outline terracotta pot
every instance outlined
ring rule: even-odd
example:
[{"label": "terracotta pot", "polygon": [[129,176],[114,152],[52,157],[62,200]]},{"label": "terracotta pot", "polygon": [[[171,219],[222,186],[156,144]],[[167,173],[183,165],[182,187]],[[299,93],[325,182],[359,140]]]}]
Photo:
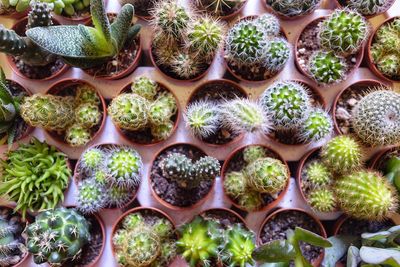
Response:
[{"label": "terracotta pot", "polygon": [[[244,211],[249,212],[235,202],[227,193],[224,186],[223,186],[225,178],[225,175],[227,172],[230,161],[240,152],[245,148],[250,145],[246,145],[238,148],[231,152],[225,161],[222,167],[221,174],[222,183],[224,195],[226,196],[232,205],[239,209]],[[283,198],[287,192],[289,187],[290,181],[288,180],[286,185],[284,189],[280,193],[277,199],[258,210],[257,211],[258,212],[270,210],[277,206],[277,205]],[[284,163],[289,171],[289,178],[290,176],[290,172],[289,167],[287,163],[280,154],[273,149],[263,144],[251,144],[252,147],[253,146],[261,146],[265,148],[267,150],[274,155],[274,158],[278,159]]]},{"label": "terracotta pot", "polygon": [[394,82],[399,82],[400,80],[396,80],[389,77],[381,73],[373,62],[373,58],[371,54],[371,47],[373,43],[376,34],[379,29],[384,25],[391,22],[395,19],[400,18],[399,16],[395,16],[397,17],[392,17],[387,19],[378,26],[369,37],[367,45],[367,63],[370,70],[378,77],[383,80],[391,83]]},{"label": "terracotta pot", "polygon": [[207,209],[201,212],[200,215],[201,216],[202,216],[208,212],[216,211],[220,211],[229,213],[231,214],[239,220],[241,224],[247,228],[248,230],[248,227],[243,217],[236,212],[232,210],[227,208],[222,208],[223,207],[219,208],[213,208]]},{"label": "terracotta pot", "polygon": [[191,210],[192,210],[200,206],[213,196],[212,195],[215,185],[215,181],[216,177],[214,178],[212,186],[211,186],[209,191],[204,197],[200,199],[195,203],[190,206],[186,206],[182,207],[178,206],[175,206],[169,203],[160,197],[155,191],[152,185],[152,179],[151,174],[153,166],[155,161],[159,156],[160,154],[169,149],[179,145],[189,146],[196,150],[197,150],[203,154],[203,157],[207,155],[202,149],[197,146],[193,144],[185,143],[181,143],[177,142],[179,143],[174,143],[168,146],[163,148],[157,152],[151,161],[151,164],[149,169],[148,180],[151,191],[152,194],[157,201],[164,206],[172,210],[184,211]]},{"label": "terracotta pot", "polygon": [[[283,208],[275,211],[268,215],[262,223],[258,233],[257,238],[258,245],[263,245],[262,240],[261,242],[261,237],[265,224],[273,218],[278,214],[284,212],[296,211],[301,212],[305,214],[313,220],[318,226],[320,230],[320,233],[316,233],[318,234],[324,238],[327,238],[327,235],[325,229],[320,220],[313,215],[304,210],[296,208]],[[324,257],[324,250],[319,256],[318,258],[313,261],[312,262],[312,266],[316,267],[320,266],[321,263]]]},{"label": "terracotta pot", "polygon": [[163,217],[170,221],[174,228],[175,230],[176,226],[174,222],[170,216],[164,212],[156,208],[152,207],[137,207],[132,209],[131,209],[122,214],[116,221],[112,227],[110,242],[111,246],[112,253],[114,258],[116,258],[116,256],[115,247],[113,242],[113,238],[117,230],[119,229],[122,222],[125,217],[130,214],[137,213],[143,211],[147,211],[145,210],[151,211],[160,215],[160,217]]},{"label": "terracotta pot", "polygon": [[26,11],[18,12],[13,7],[13,11],[7,14],[1,15],[0,16],[2,18],[6,18],[16,20],[18,20],[22,18],[27,16],[30,10],[30,7],[25,10]]},{"label": "terracotta pot", "polygon": [[[395,0],[392,0],[392,1],[384,11],[377,13],[373,15],[362,15],[365,17],[368,19],[369,19],[382,14],[387,12],[387,10],[389,10],[395,2]],[[334,0],[335,4],[340,8],[346,8],[347,6],[342,4],[343,2],[343,0]]]},{"label": "terracotta pot", "polygon": [[[140,187],[142,183],[142,180],[136,191],[133,195],[131,199],[124,205],[120,207],[113,207],[105,208],[102,210],[123,210],[131,205],[135,200],[140,189]],[[81,179],[77,178],[80,176],[79,167],[81,159],[81,157],[80,156],[75,165],[73,177],[73,181],[76,187],[77,188],[78,188],[78,184]],[[92,145],[86,149],[85,150],[81,155],[83,155],[84,152],[88,150],[96,147],[111,146],[115,145],[116,146],[121,146],[121,144],[113,143],[99,143],[101,144],[96,144]],[[143,173],[141,173],[140,176],[143,176]]]},{"label": "terracotta pot", "polygon": [[[210,80],[206,81],[197,87],[195,89],[190,95],[187,102],[185,110],[186,110],[190,103],[194,101],[193,99],[196,93],[204,89],[204,87],[210,84],[219,83],[225,83],[229,85],[235,89],[246,97],[248,97],[248,95],[246,91],[237,83],[230,80],[224,79],[217,79],[213,80]],[[244,136],[244,134],[240,134],[235,138],[228,142],[224,144],[215,144],[204,141],[199,138],[195,137],[196,139],[205,144],[211,147],[217,148],[226,147],[231,147],[242,140]]]},{"label": "terracotta pot", "polygon": [[[324,15],[326,16],[321,16],[313,20],[303,27],[303,28],[298,36],[296,37],[294,45],[294,49],[295,63],[297,69],[304,75],[310,79],[316,82],[315,80],[307,70],[302,68],[299,62],[298,51],[298,43],[300,39],[303,34],[305,29],[311,25],[317,24],[321,21],[329,16],[330,15]],[[356,56],[356,62],[352,69],[348,73],[347,77],[351,76],[354,72],[360,65],[362,61],[364,53],[365,46],[365,42],[360,49],[354,56]],[[320,85],[320,87],[327,86],[325,85]],[[343,80],[338,83],[345,81]]]},{"label": "terracotta pot", "polygon": [[[162,88],[170,92],[174,97],[176,101],[176,105],[177,109],[176,114],[176,118],[174,122],[174,126],[170,136],[167,139],[163,140],[154,141],[150,143],[143,143],[137,142],[129,138],[121,128],[114,124],[115,128],[117,129],[117,133],[124,139],[126,140],[133,145],[135,145],[147,147],[155,145],[164,142],[170,138],[174,135],[178,127],[180,119],[180,109],[179,101],[175,93],[171,90],[166,85],[162,83],[157,81],[157,84]],[[123,87],[119,92],[117,95],[119,95],[126,92],[129,92],[132,84],[132,82],[130,82],[124,86]],[[129,132],[133,132],[135,131],[131,131]]]},{"label": "terracotta pot", "polygon": [[[22,73],[20,71],[13,60],[13,56],[7,55],[6,57],[9,64],[13,72],[21,78],[34,80],[45,81],[51,80],[60,75],[64,73],[68,70],[70,66],[66,64],[64,64],[64,65],[61,69],[50,76],[40,79],[32,79],[28,77],[27,77]],[[16,33],[20,33],[22,29],[21,28],[22,26],[24,30],[27,24],[29,18],[25,17],[16,22],[11,29],[15,31]],[[53,18],[53,21],[55,25],[60,25],[60,24],[57,20]]]},{"label": "terracotta pot", "polygon": [[267,2],[267,0],[263,0],[264,5],[268,11],[268,12],[272,13],[282,20],[286,20],[291,21],[303,18],[309,15],[315,11],[315,10],[320,8],[322,0],[312,9],[307,12],[297,16],[288,16],[274,10]]},{"label": "terracotta pot", "polygon": [[[95,89],[100,100],[100,102],[101,108],[103,113],[99,128],[94,134],[91,140],[88,144],[84,145],[86,146],[95,140],[96,138],[103,129],[104,128],[107,115],[107,110],[104,98],[103,97],[97,90],[96,87],[89,83],[83,80],[75,79],[70,79],[66,78],[68,79],[63,79],[50,86],[50,87],[46,92],[45,94],[48,94],[57,95],[63,90],[70,87],[71,86],[73,86],[81,84],[85,84]],[[48,134],[58,142],[68,146],[71,146],[67,143],[66,143],[62,137],[53,131],[44,130],[48,133]]]},{"label": "terracotta pot", "polygon": [[[233,76],[238,80],[243,82],[260,83],[264,82],[277,76],[282,72],[286,65],[286,64],[277,72],[273,75],[267,79],[257,80],[249,80],[244,78],[240,75],[234,72],[232,68],[229,65],[226,59],[225,58],[225,51],[223,51],[224,57],[224,64],[229,73]],[[252,16],[247,16],[239,19],[235,24],[241,21],[246,20],[253,20],[257,18],[259,16],[257,15],[250,15]],[[281,28],[281,35],[284,39],[288,40],[288,37],[286,33],[282,27]],[[288,62],[290,59],[289,57]]]},{"label": "terracotta pot", "polygon": [[355,82],[345,88],[342,89],[335,98],[333,103],[332,110],[332,117],[335,131],[339,134],[343,134],[339,127],[339,124],[337,123],[336,116],[337,105],[342,96],[345,91],[346,90],[352,86],[364,86],[365,84],[365,87],[376,86],[385,86],[384,84],[376,80],[368,79],[364,79]]}]

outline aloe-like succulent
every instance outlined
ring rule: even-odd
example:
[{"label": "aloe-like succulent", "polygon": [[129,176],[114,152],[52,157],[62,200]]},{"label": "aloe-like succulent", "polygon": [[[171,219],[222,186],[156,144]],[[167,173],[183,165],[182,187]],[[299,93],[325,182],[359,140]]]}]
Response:
[{"label": "aloe-like succulent", "polygon": [[281,15],[288,17],[295,17],[304,15],[309,13],[316,9],[319,5],[321,1],[322,0],[266,0],[268,5],[276,12]]},{"label": "aloe-like succulent", "polygon": [[374,15],[385,11],[389,6],[391,2],[388,0],[347,0],[346,2],[348,7],[357,11],[363,15]]},{"label": "aloe-like succulent", "polygon": [[211,102],[205,101],[198,101],[189,105],[186,110],[185,114],[185,118],[186,124],[190,130],[193,135],[200,138],[206,138],[211,135],[217,132],[220,126],[220,112],[219,107]]},{"label": "aloe-like succulent", "polygon": [[327,137],[332,133],[333,129],[333,122],[329,113],[324,110],[319,108],[316,108],[311,110],[302,123],[300,132],[301,134],[300,139],[306,142],[317,142]]},{"label": "aloe-like succulent", "polygon": [[329,84],[341,81],[345,79],[348,66],[344,58],[340,56],[335,55],[332,51],[325,51],[321,50],[315,52],[310,59],[308,68],[311,75],[318,83],[323,84]]}]

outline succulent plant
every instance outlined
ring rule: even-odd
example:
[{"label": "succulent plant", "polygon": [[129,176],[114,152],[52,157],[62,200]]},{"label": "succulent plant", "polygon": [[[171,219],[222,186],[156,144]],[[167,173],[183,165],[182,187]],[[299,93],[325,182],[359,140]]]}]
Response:
[{"label": "succulent plant", "polygon": [[193,135],[200,138],[206,138],[213,134],[217,132],[220,127],[220,112],[219,107],[211,102],[205,101],[198,101],[189,105],[186,110],[184,117],[185,117],[186,124],[190,130]]},{"label": "succulent plant", "polygon": [[77,209],[81,212],[85,214],[89,214],[94,213],[99,211],[107,206],[107,197],[106,190],[102,185],[101,187],[95,179],[86,179],[79,182],[78,187],[78,192],[76,202],[77,200]]},{"label": "succulent plant", "polygon": [[202,8],[203,9],[212,16],[217,16],[215,17],[224,16],[228,13],[229,14],[241,6],[242,3],[244,3],[244,0],[198,0],[195,2],[197,6]]},{"label": "succulent plant", "polygon": [[260,192],[250,189],[252,188],[247,188],[249,189],[246,189],[245,194],[242,195],[237,198],[237,201],[238,205],[247,211],[251,212],[260,210],[265,204],[263,197]]},{"label": "succulent plant", "polygon": [[330,189],[326,188],[320,188],[322,189],[317,189],[312,191],[308,196],[308,200],[312,208],[317,211],[322,212],[331,212],[335,210],[336,205],[336,201],[334,193]]},{"label": "succulent plant", "polygon": [[80,167],[81,167],[86,171],[90,173],[92,173],[97,169],[101,167],[104,162],[106,157],[106,153],[102,150],[98,148],[91,148],[83,152],[83,153],[80,160]]},{"label": "succulent plant", "polygon": [[301,131],[300,129],[301,134],[300,139],[306,142],[317,142],[325,138],[331,134],[333,130],[333,122],[328,112],[319,108],[313,108],[309,113],[303,121],[301,125]]},{"label": "succulent plant", "polygon": [[317,8],[321,1],[322,0],[271,0],[267,0],[267,4],[276,12],[281,15],[289,17],[295,17],[307,14],[311,12],[315,9]]},{"label": "succulent plant", "polygon": [[[175,99],[172,94],[168,92],[169,96],[165,94],[156,99],[156,100],[149,105],[148,112],[148,118],[150,123],[155,126],[163,124],[169,121],[172,115],[176,114],[176,104]],[[171,102],[172,99],[172,104]]]},{"label": "succulent plant", "polygon": [[262,30],[265,31],[266,34],[270,36],[278,36],[281,30],[280,25],[279,19],[274,15],[267,13],[265,13],[256,18],[256,20],[255,22],[260,25]]},{"label": "succulent plant", "polygon": [[172,72],[176,74],[179,78],[184,79],[191,79],[195,77],[201,73],[204,70],[200,63],[202,63],[201,58],[198,54],[192,53],[188,51],[178,51],[180,52],[174,54],[171,59],[170,62],[170,67]]},{"label": "succulent plant", "polygon": [[304,173],[308,183],[313,187],[319,187],[329,185],[333,179],[332,174],[326,166],[322,163],[316,160],[315,160],[308,164],[304,170]]},{"label": "succulent plant", "polygon": [[174,128],[174,123],[171,121],[167,121],[157,125],[152,125],[150,129],[151,129],[151,133],[155,139],[155,140],[160,141],[165,140],[170,137],[173,132]]},{"label": "succulent plant", "polygon": [[77,123],[86,128],[90,128],[95,126],[99,123],[101,118],[101,114],[99,109],[98,106],[91,103],[86,103],[79,105],[75,110],[76,119],[75,119]]},{"label": "succulent plant", "polygon": [[266,148],[262,146],[256,145],[249,145],[251,146],[246,146],[243,150],[243,158],[246,163],[249,164],[257,160],[257,159],[266,157]]},{"label": "succulent plant", "polygon": [[382,56],[377,63],[377,68],[385,75],[391,77],[397,77],[399,74],[400,65],[400,61],[397,54],[388,54],[388,55]]},{"label": "succulent plant", "polygon": [[107,191],[107,199],[108,201],[107,206],[121,208],[127,204],[134,196],[131,189],[129,188],[122,187],[118,187],[117,185],[112,184],[108,186]]},{"label": "succulent plant", "polygon": [[344,176],[337,181],[335,185],[335,192],[341,208],[344,212],[353,217],[361,219],[372,220],[382,220],[388,217],[394,213],[398,206],[398,198],[392,185],[390,185],[386,179],[379,174],[368,170],[360,170]]},{"label": "succulent plant", "polygon": [[363,15],[374,15],[383,12],[388,8],[390,4],[390,0],[347,0],[347,6],[350,8],[355,10]]},{"label": "succulent plant", "polygon": [[221,166],[220,165],[219,161],[215,158],[208,156],[204,156],[199,159],[192,165],[193,173],[197,179],[206,180],[210,180],[214,179],[216,176],[219,176]]},{"label": "succulent plant", "polygon": [[362,163],[362,148],[355,139],[349,136],[342,135],[344,136],[337,136],[330,140],[327,144],[323,146],[320,154],[322,159],[324,163],[331,171],[344,174],[345,173],[351,171],[360,167]]},{"label": "succulent plant", "polygon": [[290,177],[289,171],[286,165],[279,160],[272,158],[267,157],[263,158],[260,158],[246,166],[244,173],[247,177],[248,185],[255,190],[262,193],[274,194],[282,191],[287,184]]},{"label": "succulent plant", "polygon": [[49,26],[53,25],[52,18],[52,16],[50,12],[52,9],[52,7],[46,3],[33,1],[30,3],[31,9],[29,17],[28,15],[28,20],[27,29],[31,28],[44,26]]},{"label": "succulent plant", "polygon": [[79,105],[85,103],[91,103],[97,105],[99,105],[101,101],[95,89],[91,86],[87,84],[79,84],[76,88],[75,102]]},{"label": "succulent plant", "polygon": [[78,147],[83,146],[87,144],[91,141],[91,134],[89,129],[79,124],[73,124],[66,129],[65,135],[65,139],[67,143],[73,147]]},{"label": "succulent plant", "polygon": [[237,199],[246,194],[247,189],[246,178],[243,173],[244,172],[230,172],[225,174],[224,183],[223,182],[224,189],[227,195],[234,199]]},{"label": "succulent plant", "polygon": [[368,37],[369,33],[369,28],[368,23],[364,17],[355,11],[348,9],[338,9],[321,22],[319,32],[319,40],[322,47],[328,50],[332,50],[339,54],[346,56],[347,55],[356,53],[362,46]]},{"label": "succulent plant", "polygon": [[225,243],[223,248],[222,257],[223,262],[229,266],[246,266],[247,264],[252,265],[255,263],[252,257],[252,254],[256,246],[254,242],[255,238],[254,233],[244,228],[239,223],[230,227],[225,231],[224,235]]},{"label": "succulent plant", "polygon": [[287,40],[281,37],[270,38],[265,48],[265,60],[263,64],[266,69],[272,73],[276,73],[281,70],[289,59],[291,54],[291,49],[290,45]]},{"label": "succulent plant", "polygon": [[265,90],[261,97],[260,101],[266,113],[271,115],[271,119],[276,128],[289,129],[294,128],[299,126],[299,124],[308,113],[311,105],[311,100],[308,91],[302,84],[292,81],[279,81],[274,83]]},{"label": "succulent plant", "polygon": [[136,78],[135,78],[132,83],[131,88],[132,93],[136,94],[150,101],[154,100],[155,97],[157,93],[158,87],[158,83],[149,78],[145,76],[141,76]]},{"label": "succulent plant", "polygon": [[71,171],[68,165],[66,155],[56,150],[56,148],[33,138],[29,144],[22,144],[15,150],[7,153],[7,159],[0,162],[1,177],[2,182],[0,185],[0,194],[17,203],[15,210],[20,210],[24,218],[27,211],[39,211],[54,208],[58,203],[64,199],[63,190],[67,187]]},{"label": "succulent plant", "polygon": [[335,82],[339,82],[345,79],[346,71],[348,68],[347,64],[344,58],[340,56],[335,55],[332,51],[325,51],[321,50],[315,52],[310,59],[308,68],[311,75],[318,83],[323,84],[330,84]]},{"label": "succulent plant", "polygon": [[400,94],[385,88],[377,88],[375,91],[371,92],[362,98],[353,109],[352,114],[352,126],[357,136],[366,144],[371,146],[390,145],[394,145],[400,143]]},{"label": "succulent plant", "polygon": [[[4,12],[6,15],[6,11],[9,9],[13,9],[13,8],[18,12],[22,12],[28,8],[29,6],[30,1],[28,0],[23,0],[11,1],[11,2],[8,0],[1,0],[0,3],[1,9],[5,9]],[[3,14],[2,12],[1,14]]]},{"label": "succulent plant", "polygon": [[37,216],[34,223],[29,225],[26,232],[28,236],[27,245],[28,250],[33,256],[34,262],[37,264],[47,263],[53,266],[60,266],[68,260],[73,260],[79,257],[84,246],[89,242],[91,238],[88,221],[74,209],[69,209],[62,207],[52,210],[48,210],[41,213]]}]

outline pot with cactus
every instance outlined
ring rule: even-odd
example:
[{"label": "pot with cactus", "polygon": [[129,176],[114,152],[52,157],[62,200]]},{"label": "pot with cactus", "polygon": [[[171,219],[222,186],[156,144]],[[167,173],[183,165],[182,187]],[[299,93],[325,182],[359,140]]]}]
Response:
[{"label": "pot with cactus", "polygon": [[393,17],[386,20],[378,26],[369,39],[367,49],[367,59],[368,65],[372,72],[380,78],[389,82],[396,82],[400,81],[400,64],[399,57],[400,37],[400,17]]},{"label": "pot with cactus", "polygon": [[199,148],[191,144],[177,143],[164,148],[158,152],[152,162],[150,170],[149,179],[152,195],[163,205],[171,209],[176,210],[191,209],[204,203],[211,195],[215,182],[216,177],[220,175],[220,164],[217,159],[207,155]]},{"label": "pot with cactus", "polygon": [[243,136],[239,131],[235,131],[223,122],[225,121],[222,110],[227,102],[241,98],[246,100],[247,94],[242,87],[238,84],[229,80],[221,79],[219,80],[211,80],[204,83],[194,90],[189,98],[184,115],[185,123],[191,134],[195,137],[208,145],[216,146],[221,145],[229,145],[238,140]]},{"label": "pot with cactus", "polygon": [[175,226],[172,219],[164,212],[155,208],[145,207],[140,207],[129,210],[121,215],[112,228],[111,244],[113,255],[120,266],[168,266],[175,258],[177,254],[177,247],[176,243],[177,237],[175,230]]},{"label": "pot with cactus", "polygon": [[223,20],[229,20],[235,17],[241,12],[247,1],[245,0],[227,0],[229,1],[223,0],[193,0],[193,4],[195,5],[197,9],[204,12],[208,15],[219,18]]},{"label": "pot with cactus", "polygon": [[270,120],[272,124],[272,129],[268,136],[273,139],[281,143],[292,145],[299,144],[317,143],[326,139],[332,134],[333,128],[333,123],[330,115],[326,110],[326,104],[324,99],[320,93],[315,88],[300,80],[286,80],[275,82],[265,89],[259,100],[265,112],[270,116]]},{"label": "pot with cactus", "polygon": [[307,1],[301,0],[264,0],[267,8],[269,10],[275,14],[282,19],[292,20],[296,19],[301,18],[311,13],[319,7],[322,1],[320,0],[305,0]]},{"label": "pot with cactus", "polygon": [[97,213],[106,208],[113,209],[121,209],[130,205],[134,200],[138,191],[141,182],[142,168],[143,165],[141,156],[134,148],[125,145],[111,144],[100,144],[91,147],[85,150],[79,159],[75,167],[74,180],[77,186],[76,200],[77,204],[77,209],[84,214],[90,214]]},{"label": "pot with cactus", "polygon": [[371,18],[377,16],[386,12],[395,2],[395,0],[335,0],[336,4],[340,7],[345,8],[349,8],[354,10],[358,12],[364,16],[368,18]]},{"label": "pot with cactus", "polygon": [[295,63],[300,72],[314,81],[321,86],[326,86],[331,84],[338,83],[348,78],[354,70],[358,68],[363,57],[364,46],[369,35],[369,22],[360,14],[355,11],[348,9],[336,9],[329,15],[315,19],[305,26],[295,41]]},{"label": "pot with cactus", "polygon": [[163,84],[145,76],[137,77],[122,89],[118,95],[112,100],[108,108],[108,112],[112,121],[120,134],[134,144],[147,145],[152,145],[166,140],[174,134],[178,125],[179,119],[179,105],[176,97],[169,88]]},{"label": "pot with cactus", "polygon": [[284,67],[291,56],[291,47],[286,37],[281,28],[278,18],[269,13],[258,16],[250,16],[241,19],[230,28],[225,39],[224,52],[225,63],[229,72],[238,80],[251,82],[264,81],[277,75]]},{"label": "pot with cactus", "polygon": [[122,6],[126,4],[130,4],[134,6],[135,12],[135,16],[143,20],[147,21],[151,20],[152,16],[151,14],[151,10],[153,10],[156,3],[160,1],[160,0],[149,1],[145,0],[118,0],[121,6]]},{"label": "pot with cactus", "polygon": [[226,208],[211,208],[203,211],[198,215],[200,216],[206,220],[208,219],[217,220],[224,227],[226,227],[231,226],[235,224],[239,224],[244,227],[247,228],[247,226],[243,217],[236,212],[230,209]]},{"label": "pot with cactus", "polygon": [[232,152],[224,163],[221,174],[224,192],[232,204],[239,209],[250,212],[269,210],[275,207],[285,195],[289,186],[290,173],[288,165],[278,153],[268,147],[261,145],[248,145],[250,146],[241,147]]},{"label": "pot with cactus", "polygon": [[377,153],[373,158],[370,165],[372,169],[376,170],[385,175],[385,176],[394,186],[397,190],[400,195],[400,147],[398,146],[389,148],[385,149]]},{"label": "pot with cactus", "polygon": [[225,36],[225,25],[217,19],[207,16],[194,16],[193,11],[186,9],[179,3],[175,0],[162,0],[156,4],[152,12],[153,17],[151,21],[153,32],[152,41],[150,45],[150,57],[153,64],[161,73],[167,77],[177,81],[194,81],[204,77],[222,45],[223,40]]}]

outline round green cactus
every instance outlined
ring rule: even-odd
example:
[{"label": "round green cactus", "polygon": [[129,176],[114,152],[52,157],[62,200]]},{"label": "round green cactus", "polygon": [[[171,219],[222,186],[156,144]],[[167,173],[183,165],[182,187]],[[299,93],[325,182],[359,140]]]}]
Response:
[{"label": "round green cactus", "polygon": [[377,65],[376,65],[380,72],[381,72],[385,75],[391,77],[395,77],[399,75],[400,63],[400,61],[397,54],[389,54],[384,56],[383,56],[378,60],[377,61]]},{"label": "round green cactus", "polygon": [[250,212],[257,211],[263,207],[264,205],[264,201],[262,196],[260,192],[255,191],[251,189],[246,189],[245,193],[237,198],[237,202],[239,206],[246,210]]},{"label": "round green cactus", "polygon": [[116,185],[112,184],[108,186],[106,194],[107,194],[107,206],[110,207],[116,207],[120,208],[126,205],[134,196],[132,192],[132,189],[124,187],[119,187]]},{"label": "round green cactus", "polygon": [[255,21],[266,34],[266,35],[273,36],[277,36],[279,35],[281,30],[280,25],[279,19],[275,16],[271,14],[267,13],[264,14],[259,16]]},{"label": "round green cactus", "polygon": [[48,263],[51,265],[57,266],[62,265],[65,261],[75,259],[79,257],[83,247],[88,243],[90,239],[89,224],[83,216],[73,209],[62,208],[44,211],[37,216],[34,223],[29,225],[26,232],[28,237],[27,242],[27,247],[29,251],[33,256],[34,262],[37,264]]},{"label": "round green cactus", "polygon": [[86,128],[91,128],[99,124],[101,118],[101,114],[99,109],[98,106],[91,103],[86,103],[79,105],[75,110],[75,114],[76,118],[75,121],[82,126]]},{"label": "round green cactus", "polygon": [[211,102],[205,101],[198,101],[189,105],[186,110],[185,114],[185,118],[186,124],[190,130],[193,135],[199,138],[206,138],[215,133],[216,133],[220,126],[220,115],[218,106]]},{"label": "round green cactus", "polygon": [[247,264],[252,265],[255,263],[252,257],[252,253],[256,247],[255,242],[255,238],[254,233],[250,231],[243,228],[239,223],[228,228],[225,232],[224,236],[225,242],[223,250],[222,257],[223,262],[230,266],[246,266]]},{"label": "round green cactus", "polygon": [[269,40],[265,48],[265,61],[263,62],[263,66],[272,73],[275,73],[281,70],[289,59],[291,54],[291,49],[290,45],[287,40],[281,37],[276,37]]},{"label": "round green cactus", "polygon": [[311,57],[309,63],[308,69],[311,75],[318,83],[323,84],[328,84],[341,81],[345,78],[346,72],[348,68],[347,64],[344,58],[336,55],[330,51],[329,52],[321,50],[314,53]]},{"label": "round green cactus", "polygon": [[98,169],[93,172],[92,179],[100,186],[105,186],[111,179],[110,180],[110,175],[103,168]]},{"label": "round green cactus", "polygon": [[308,183],[313,187],[319,187],[327,185],[331,183],[332,179],[332,174],[326,166],[322,163],[318,161],[314,161],[310,163],[309,163],[304,170],[304,174],[306,178]]},{"label": "round green cactus", "polygon": [[328,112],[318,108],[316,108],[311,110],[304,120],[301,125],[300,135],[300,139],[306,142],[317,142],[325,138],[331,134],[333,130],[333,122]]},{"label": "round green cactus", "polygon": [[108,108],[108,112],[112,120],[116,126],[122,129],[133,131],[143,130],[147,125],[148,121],[148,117],[147,113],[149,104],[147,100],[139,95],[133,94],[122,94],[114,98]]},{"label": "round green cactus", "polygon": [[107,201],[106,194],[106,190],[101,186],[94,180],[90,179],[86,179],[79,182],[78,187],[78,192],[76,202],[77,200],[77,209],[85,214],[91,214],[97,212],[106,207]]},{"label": "round green cactus", "polygon": [[179,153],[170,153],[163,161],[162,165],[163,175],[178,182],[182,187],[186,187],[188,179],[192,176],[192,160],[187,157],[183,154]]},{"label": "round green cactus", "polygon": [[100,104],[100,99],[95,89],[92,87],[86,84],[82,84],[78,86],[77,86],[76,90],[75,101],[78,105],[85,103],[91,103],[97,106],[98,105]]},{"label": "round green cactus", "polygon": [[201,73],[204,70],[200,63],[201,63],[201,61],[197,54],[188,52],[189,51],[180,51],[172,56],[170,63],[170,67],[171,71],[177,75],[179,79],[191,79],[195,77]]},{"label": "round green cactus", "polygon": [[[52,17],[51,10],[52,12],[52,7],[50,3],[36,2],[34,1],[30,3],[31,10],[29,11],[27,28],[42,27],[49,26],[53,25]],[[21,2],[26,2],[24,1],[18,1]],[[5,2],[2,2],[2,6],[3,4]]]},{"label": "round green cactus", "polygon": [[131,89],[132,93],[136,94],[143,97],[148,100],[151,101],[155,98],[156,95],[158,90],[158,86],[157,82],[154,81],[149,78],[144,76],[140,76],[140,77],[135,78],[133,82],[132,81]]},{"label": "round green cactus", "polygon": [[317,211],[322,212],[331,212],[335,210],[336,204],[336,200],[333,192],[329,189],[321,188],[322,189],[317,189],[312,191],[308,196],[308,200],[312,208]]},{"label": "round green cactus", "polygon": [[237,199],[245,194],[246,194],[246,178],[242,172],[230,172],[225,175],[223,186],[225,191],[227,195],[234,199]]},{"label": "round green cactus", "polygon": [[243,149],[243,158],[246,163],[249,164],[257,160],[257,159],[266,157],[266,148],[262,146],[255,145],[251,145],[246,147]]},{"label": "round green cactus", "polygon": [[0,212],[0,266],[14,266],[20,262],[24,258],[27,253],[25,245],[25,241],[22,235],[23,230],[26,223],[22,222],[21,216],[17,214],[12,214],[13,212],[7,208],[3,208]]},{"label": "round green cactus", "polygon": [[295,17],[307,14],[317,8],[321,1],[322,0],[267,0],[267,4],[276,12],[284,16],[291,17]]},{"label": "round green cactus", "polygon": [[340,9],[335,11],[325,19],[324,19],[320,25],[319,34],[319,40],[322,47],[328,50],[332,50],[342,55],[347,55],[355,53],[362,47],[369,34],[368,23],[364,17],[355,11],[348,9]]},{"label": "round green cactus", "polygon": [[171,115],[176,113],[178,108],[177,107],[176,99],[174,95],[171,92],[167,91],[163,91],[165,92],[161,92],[157,98],[156,101],[161,103],[164,104],[166,109],[170,110]]},{"label": "round green cactus", "polygon": [[65,141],[70,145],[74,147],[84,146],[90,142],[92,138],[91,135],[90,130],[86,128],[79,124],[74,124],[67,128],[65,135]]},{"label": "round green cactus", "polygon": [[274,158],[264,157],[266,158],[261,158],[249,164],[245,169],[245,173],[249,186],[255,190],[263,193],[274,194],[278,193],[284,189],[288,182],[290,177],[289,171],[286,165],[279,160]]},{"label": "round green cactus", "polygon": [[360,167],[362,162],[362,148],[353,137],[347,136],[337,136],[329,141],[325,146],[323,146],[320,154],[323,161],[326,166],[332,171],[338,173],[345,173],[353,170]]},{"label": "round green cactus", "polygon": [[394,145],[400,143],[400,94],[385,88],[378,88],[378,90],[371,92],[362,98],[353,109],[352,114],[352,126],[357,136],[366,144],[371,146],[390,145]]},{"label": "round green cactus", "polygon": [[389,6],[391,2],[392,1],[386,0],[348,0],[347,6],[352,9],[355,10],[364,15],[374,15],[385,11]]},{"label": "round green cactus", "polygon": [[105,154],[103,150],[96,148],[90,148],[85,151],[82,155],[80,161],[80,165],[83,169],[88,171],[93,172],[102,165],[105,159]]},{"label": "round green cactus", "polygon": [[398,200],[395,189],[388,183],[387,179],[383,177],[379,174],[371,171],[361,170],[345,176],[336,182],[335,186],[335,190],[341,209],[350,216],[360,219],[371,220],[382,220],[387,218],[395,212],[398,206]]},{"label": "round green cactus", "polygon": [[[151,103],[148,110],[148,114],[149,122],[153,125],[161,125],[170,120],[170,117],[175,113],[173,113],[176,109],[176,104],[174,104],[171,109],[171,107],[169,102],[163,98],[158,98],[157,100]],[[175,103],[175,99],[173,99],[174,101]]]},{"label": "round green cactus", "polygon": [[265,111],[271,115],[272,121],[277,128],[290,129],[298,126],[308,112],[311,106],[311,102],[309,94],[306,88],[302,84],[292,81],[279,81],[274,83],[265,90],[261,97],[260,101]]},{"label": "round green cactus", "polygon": [[153,135],[154,139],[158,141],[165,140],[169,138],[173,132],[174,126],[174,122],[170,121],[167,121],[163,123],[158,125],[151,125],[151,134]]}]

